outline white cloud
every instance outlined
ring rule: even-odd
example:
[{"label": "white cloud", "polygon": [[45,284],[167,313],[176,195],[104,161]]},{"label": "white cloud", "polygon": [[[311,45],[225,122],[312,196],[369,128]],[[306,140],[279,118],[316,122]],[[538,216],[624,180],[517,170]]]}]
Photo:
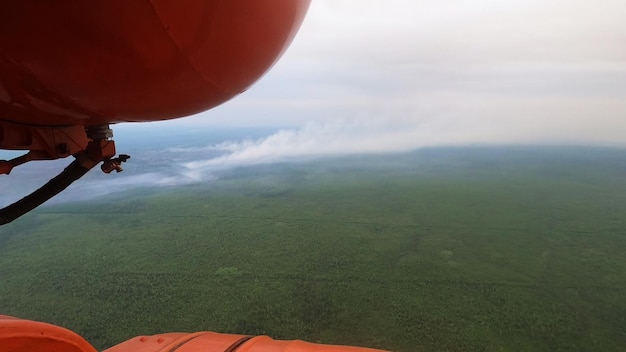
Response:
[{"label": "white cloud", "polygon": [[621,16],[626,10],[626,2],[615,0],[600,0],[592,2],[584,0],[486,0],[464,1],[460,0],[426,1],[393,0],[359,1],[315,0],[312,4],[309,15],[293,49],[293,54],[305,58],[322,59],[326,57],[332,60],[341,59],[354,63],[360,57],[363,64],[393,63],[405,61],[454,62],[535,61],[572,61],[623,60],[625,52],[622,43],[626,26]]}]

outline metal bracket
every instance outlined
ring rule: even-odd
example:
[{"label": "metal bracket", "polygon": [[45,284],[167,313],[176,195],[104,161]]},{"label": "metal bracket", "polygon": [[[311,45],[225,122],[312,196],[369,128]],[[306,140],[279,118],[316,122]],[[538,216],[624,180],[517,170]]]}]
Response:
[{"label": "metal bracket", "polygon": [[[41,187],[22,199],[10,205],[0,209],[0,225],[8,223],[36,208],[68,187],[72,183],[80,178],[99,163],[103,162],[101,168],[103,172],[109,173],[114,170],[118,172],[123,171],[121,164],[131,157],[122,153],[115,159],[115,143],[110,139],[113,135],[108,125],[90,127],[83,131],[90,139],[85,148],[74,155],[75,160],[58,175]],[[26,154],[8,161],[0,161],[0,174],[9,174],[14,167],[33,160],[55,159],[59,156],[35,150],[32,150]]]}]

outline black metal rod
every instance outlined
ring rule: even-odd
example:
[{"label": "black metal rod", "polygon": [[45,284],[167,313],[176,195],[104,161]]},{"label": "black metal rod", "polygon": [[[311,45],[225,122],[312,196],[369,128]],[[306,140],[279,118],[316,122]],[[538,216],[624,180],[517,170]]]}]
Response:
[{"label": "black metal rod", "polygon": [[75,160],[58,175],[50,180],[44,185],[30,194],[12,204],[0,209],[0,225],[7,224],[36,208],[56,195],[65,189],[75,181],[79,179],[87,173],[90,169],[82,166],[78,160]]}]

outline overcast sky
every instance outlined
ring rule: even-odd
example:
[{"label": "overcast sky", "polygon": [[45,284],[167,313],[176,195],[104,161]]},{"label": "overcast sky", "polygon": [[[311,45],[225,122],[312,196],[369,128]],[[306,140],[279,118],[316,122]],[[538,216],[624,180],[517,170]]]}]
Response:
[{"label": "overcast sky", "polygon": [[293,44],[277,65],[250,90],[222,106],[197,116],[163,124],[169,126],[263,126],[291,127],[296,134],[306,134],[310,141],[318,133],[324,133],[326,142],[334,132],[340,140],[346,132],[359,139],[364,148],[403,149],[428,145],[480,143],[505,143],[626,144],[626,3],[622,0],[428,0],[313,0],[305,22]]}]

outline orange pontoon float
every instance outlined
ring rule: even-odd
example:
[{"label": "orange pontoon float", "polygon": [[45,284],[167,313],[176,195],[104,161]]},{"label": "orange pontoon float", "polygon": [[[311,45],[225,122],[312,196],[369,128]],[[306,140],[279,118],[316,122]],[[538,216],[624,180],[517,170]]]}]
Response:
[{"label": "orange pontoon float", "polygon": [[[266,336],[252,336],[228,334],[223,334],[212,332],[198,332],[196,333],[171,333],[136,337],[106,350],[103,352],[252,352],[384,352],[380,350],[356,347],[313,344],[297,340],[293,341],[286,341],[274,340]],[[69,330],[50,324],[4,316],[0,316],[0,352],[96,352],[95,348],[77,334]]]}]

